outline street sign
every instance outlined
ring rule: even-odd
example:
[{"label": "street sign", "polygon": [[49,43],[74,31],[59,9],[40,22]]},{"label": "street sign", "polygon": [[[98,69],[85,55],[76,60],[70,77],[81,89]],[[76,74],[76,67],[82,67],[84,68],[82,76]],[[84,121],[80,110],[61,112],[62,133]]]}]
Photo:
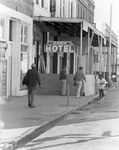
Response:
[{"label": "street sign", "polygon": [[71,41],[49,41],[45,46],[45,52],[54,52],[59,53],[57,52],[62,53],[60,52],[67,53],[74,53],[75,47]]}]

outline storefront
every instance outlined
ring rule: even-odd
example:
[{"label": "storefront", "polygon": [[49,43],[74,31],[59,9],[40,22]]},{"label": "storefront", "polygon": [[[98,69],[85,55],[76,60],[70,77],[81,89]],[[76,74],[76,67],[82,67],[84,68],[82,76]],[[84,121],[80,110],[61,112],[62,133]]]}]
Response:
[{"label": "storefront", "polygon": [[[83,19],[67,18],[62,18],[38,17],[34,17],[34,22],[38,27],[43,34],[42,38],[42,46],[41,50],[45,61],[45,70],[44,74],[39,70],[41,74],[42,81],[45,86],[46,89],[38,91],[39,94],[49,94],[53,93],[56,94],[60,94],[60,88],[59,73],[63,66],[65,65],[67,68],[68,80],[70,83],[72,94],[72,96],[75,90],[73,86],[73,79],[74,73],[78,70],[79,66],[83,66],[84,70],[85,75],[86,74],[88,82],[86,83],[86,87],[89,87],[88,83],[89,84],[90,84],[91,89],[85,88],[86,95],[94,94],[95,92],[95,87],[94,68],[93,64],[94,54],[94,47],[98,46],[100,50],[100,54],[101,52],[102,46],[104,43],[105,37],[94,27]],[[61,45],[61,43],[66,43],[64,42],[71,42],[74,48],[73,52],[72,49],[67,46],[66,47]],[[54,39],[50,40],[52,35],[54,36]],[[69,48],[72,52],[67,51]],[[65,52],[62,50],[65,49]],[[53,71],[54,69],[55,67],[55,71]]]},{"label": "storefront", "polygon": [[0,29],[2,32],[0,39],[2,39],[2,41],[6,41],[7,45],[7,47],[6,49],[2,49],[4,54],[2,60],[4,63],[1,64],[4,66],[4,73],[6,70],[6,76],[2,79],[6,79],[5,80],[2,84],[2,86],[4,82],[5,89],[6,87],[6,92],[5,94],[7,99],[10,96],[19,96],[24,95],[28,92],[27,91],[22,85],[22,80],[25,74],[30,67],[31,63],[33,62],[32,45],[33,40],[32,35],[33,24],[33,20],[32,18],[28,16],[5,6],[1,4],[0,5],[0,10],[2,10],[2,12],[0,12]]}]

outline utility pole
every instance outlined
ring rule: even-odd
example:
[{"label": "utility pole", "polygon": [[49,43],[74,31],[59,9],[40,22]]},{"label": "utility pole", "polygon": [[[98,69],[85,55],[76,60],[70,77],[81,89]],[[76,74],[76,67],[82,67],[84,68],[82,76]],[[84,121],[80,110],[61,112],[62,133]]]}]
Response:
[{"label": "utility pole", "polygon": [[108,58],[109,56],[108,60],[108,64],[109,78],[109,82],[111,78],[111,42],[112,30],[111,32],[112,24],[112,6],[113,0],[110,7],[110,26],[109,39],[109,53]]}]

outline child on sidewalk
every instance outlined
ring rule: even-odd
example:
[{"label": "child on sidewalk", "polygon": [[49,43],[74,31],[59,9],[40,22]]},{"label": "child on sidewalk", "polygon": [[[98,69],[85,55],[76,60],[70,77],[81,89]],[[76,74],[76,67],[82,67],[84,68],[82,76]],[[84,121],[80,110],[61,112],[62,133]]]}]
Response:
[{"label": "child on sidewalk", "polygon": [[99,95],[100,101],[104,100],[104,93],[106,81],[102,76],[102,74],[100,74],[98,79],[97,80],[98,87],[99,93]]}]

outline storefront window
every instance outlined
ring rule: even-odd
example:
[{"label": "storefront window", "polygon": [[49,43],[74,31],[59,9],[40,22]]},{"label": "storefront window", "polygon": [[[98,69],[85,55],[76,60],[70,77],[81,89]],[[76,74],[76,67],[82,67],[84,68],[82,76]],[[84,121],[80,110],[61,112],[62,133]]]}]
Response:
[{"label": "storefront window", "polygon": [[28,26],[24,25],[21,25],[21,42],[26,43],[28,43]]},{"label": "storefront window", "polygon": [[20,76],[20,90],[23,90],[25,88],[22,84],[22,82],[23,78],[27,71],[28,66],[27,68],[28,64],[28,46],[22,45],[21,44],[21,49],[20,62],[21,67]]},{"label": "storefront window", "polygon": [[24,28],[24,42],[27,43],[28,41],[28,27],[26,25]]},{"label": "storefront window", "polygon": [[28,26],[27,26],[23,24],[21,26],[21,46],[20,61],[20,90],[22,90],[26,89],[26,87],[22,85],[22,82],[25,75],[28,69],[28,54],[29,44],[27,44],[28,42]]}]

